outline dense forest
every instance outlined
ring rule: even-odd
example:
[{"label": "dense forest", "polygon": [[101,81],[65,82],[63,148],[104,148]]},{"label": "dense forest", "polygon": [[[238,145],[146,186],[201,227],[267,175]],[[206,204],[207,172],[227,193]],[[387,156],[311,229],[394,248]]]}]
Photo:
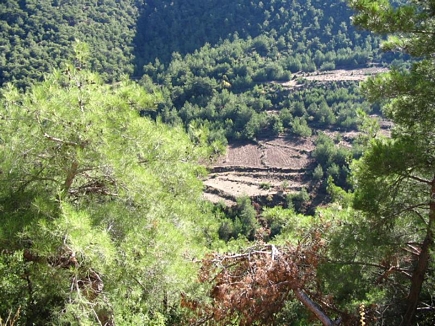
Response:
[{"label": "dense forest", "polygon": [[[43,73],[51,70],[72,53],[71,42],[77,39],[87,42],[92,50],[91,66],[109,80],[114,80],[122,74],[141,76],[143,66],[156,60],[167,65],[171,60],[174,52],[183,56],[197,51],[208,52],[201,47],[208,45],[219,49],[224,42],[232,43],[230,52],[224,47],[220,56],[210,53],[205,55],[221,63],[223,54],[230,65],[233,60],[244,60],[242,51],[249,51],[253,57],[250,61],[262,65],[273,63],[288,71],[313,71],[318,68],[327,69],[336,66],[364,65],[370,62],[380,62],[378,50],[379,39],[371,36],[366,32],[357,31],[350,23],[350,12],[345,2],[340,0],[329,4],[321,1],[264,1],[202,1],[148,1],[116,0],[92,1],[87,0],[73,1],[35,1],[3,1],[0,5],[1,25],[2,73],[0,77],[0,84],[14,80],[20,86],[29,85],[31,80],[41,79]],[[236,68],[236,75],[244,76]],[[254,57],[256,53],[264,59]],[[253,70],[258,67],[250,65]]]},{"label": "dense forest", "polygon": [[8,1],[0,3],[0,25],[1,58],[0,85],[10,80],[20,87],[29,86],[33,80],[41,80],[44,73],[51,71],[69,58],[72,53],[72,43],[77,39],[87,42],[93,51],[89,62],[95,70],[99,70],[106,80],[116,80],[123,74],[131,74],[133,70],[133,46],[132,41],[135,35],[135,26],[138,15],[138,8],[132,1],[66,1],[62,0],[56,1]]},{"label": "dense forest", "polygon": [[[434,234],[435,220],[434,65],[434,6],[432,1],[338,0],[328,2],[316,0],[167,1],[137,0],[3,0],[0,9],[0,325],[416,325],[433,325],[435,321]],[[312,140],[311,163],[304,176],[313,186],[288,195],[286,204],[263,206],[244,195],[234,206],[210,203],[202,198],[207,169],[234,142],[253,143],[275,137]],[[369,67],[389,69],[362,82],[350,80],[320,82],[312,77],[337,69],[349,70]],[[387,118],[393,127],[387,135],[380,133],[378,120],[370,115]],[[353,132],[359,135],[344,147],[339,132]]]}]

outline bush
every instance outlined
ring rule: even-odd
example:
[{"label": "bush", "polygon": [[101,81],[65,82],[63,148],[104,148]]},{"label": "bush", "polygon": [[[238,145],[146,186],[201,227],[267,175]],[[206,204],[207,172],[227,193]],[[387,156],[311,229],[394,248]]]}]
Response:
[{"label": "bush", "polygon": [[333,70],[337,67],[336,66],[334,62],[326,62],[322,63],[322,64],[319,69],[321,71]]},{"label": "bush", "polygon": [[268,182],[262,182],[259,187],[260,187],[260,189],[268,190],[273,186]]},{"label": "bush", "polygon": [[305,119],[300,117],[296,117],[291,124],[292,129],[293,133],[302,137],[309,137],[312,135],[312,131],[310,127],[308,125]]},{"label": "bush", "polygon": [[313,179],[317,181],[321,180],[323,178],[324,174],[324,172],[322,167],[319,163],[314,170],[313,173]]},{"label": "bush", "polygon": [[310,197],[308,193],[306,188],[302,188],[298,193],[293,194],[289,194],[287,197],[287,202],[289,207],[294,207],[295,211],[299,213],[303,210],[304,205],[310,200]]}]

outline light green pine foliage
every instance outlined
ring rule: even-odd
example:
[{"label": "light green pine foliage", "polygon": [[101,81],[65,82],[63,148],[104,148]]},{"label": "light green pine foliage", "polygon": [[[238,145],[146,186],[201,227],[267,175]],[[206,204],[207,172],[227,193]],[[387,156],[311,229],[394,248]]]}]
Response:
[{"label": "light green pine foliage", "polygon": [[0,110],[0,260],[0,316],[6,316],[21,306],[21,321],[39,324],[93,325],[113,321],[120,325],[146,325],[154,319],[161,322],[169,318],[169,311],[178,310],[179,292],[193,290],[197,266],[192,262],[201,256],[207,244],[211,244],[216,229],[201,201],[202,184],[199,178],[205,170],[197,165],[202,149],[190,141],[189,137],[181,128],[170,128],[161,123],[140,117],[139,111],[152,109],[159,100],[159,94],[148,94],[135,83],[125,80],[109,85],[103,84],[100,76],[80,68],[77,63],[58,70],[24,94],[9,84],[4,90]]}]

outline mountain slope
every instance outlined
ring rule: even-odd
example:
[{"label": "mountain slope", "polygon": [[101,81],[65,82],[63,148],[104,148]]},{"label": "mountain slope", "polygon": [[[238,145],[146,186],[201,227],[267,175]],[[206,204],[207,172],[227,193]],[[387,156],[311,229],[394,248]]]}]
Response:
[{"label": "mountain slope", "polygon": [[92,50],[91,61],[92,68],[97,70],[108,80],[115,80],[122,74],[141,76],[143,72],[142,67],[156,59],[167,64],[171,61],[173,51],[183,55],[194,52],[208,43],[213,47],[227,40],[255,38],[255,50],[262,56],[278,55],[294,58],[293,68],[312,71],[319,67],[328,68],[331,64],[346,65],[364,64],[376,58],[373,49],[377,47],[377,39],[353,29],[349,23],[350,12],[344,1],[340,0],[330,3],[317,0],[308,1],[292,0],[249,1],[245,0],[235,2],[227,0],[186,1],[100,0],[96,1],[84,0],[71,1],[67,0],[24,0],[20,1],[4,0],[0,5],[0,85],[12,80],[21,87],[26,87],[63,61],[69,59],[72,43],[76,39],[87,42]]},{"label": "mountain slope", "polygon": [[88,43],[92,52],[90,60],[92,67],[102,73],[103,77],[109,80],[117,79],[122,74],[131,74],[133,70],[132,41],[135,34],[135,26],[138,15],[138,8],[133,0],[101,0],[97,1],[81,0],[24,0],[20,1],[10,0],[0,2],[0,85],[11,80],[21,87],[27,87],[35,80],[40,80],[44,73],[51,71],[54,67],[58,67],[61,62],[69,59],[72,51],[72,43],[77,39]]},{"label": "mountain slope", "polygon": [[[318,0],[306,1],[294,0],[290,1],[282,0],[256,1],[244,0],[235,2],[214,0],[198,1],[163,0],[163,1],[147,1],[138,24],[137,44],[139,56],[144,62],[152,62],[156,58],[165,62],[169,61],[173,52],[184,54],[190,53],[207,43],[214,45],[235,35],[243,39],[250,37],[254,38],[261,35],[271,37],[279,42],[279,51],[283,50],[298,53],[308,50],[314,52],[319,50],[325,53],[329,51],[335,51],[341,48],[348,48],[359,51],[363,49],[372,52],[373,39],[366,38],[367,34],[358,32],[350,25],[349,17],[351,13],[345,2],[341,0],[326,2]],[[264,44],[265,48],[271,44]]]}]

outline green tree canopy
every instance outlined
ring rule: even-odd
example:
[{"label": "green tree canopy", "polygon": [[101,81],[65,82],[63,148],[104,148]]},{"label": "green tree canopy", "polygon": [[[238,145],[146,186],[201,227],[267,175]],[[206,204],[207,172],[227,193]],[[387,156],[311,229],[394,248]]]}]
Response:
[{"label": "green tree canopy", "polygon": [[[391,36],[383,46],[387,49],[399,50],[416,57],[408,71],[395,69],[370,80],[364,86],[365,93],[371,100],[383,103],[383,113],[394,122],[391,138],[374,138],[361,160],[355,164],[354,170],[356,183],[355,206],[367,213],[370,223],[384,229],[384,237],[391,238],[385,234],[396,234],[396,238],[389,245],[398,260],[397,269],[407,270],[410,279],[401,281],[408,284],[403,311],[398,304],[398,312],[402,325],[413,325],[417,323],[433,323],[433,302],[427,300],[433,292],[433,272],[435,217],[435,116],[434,112],[435,66],[433,55],[435,43],[433,37],[435,30],[433,1],[404,1],[399,4],[384,0],[374,1],[357,0],[349,2],[357,11],[354,22],[379,33],[387,33]],[[403,255],[403,249],[409,246],[413,247],[411,256]],[[431,307],[426,315],[420,306]]]},{"label": "green tree canopy", "polygon": [[101,76],[68,64],[61,70],[57,70],[43,82],[22,93],[10,85],[3,90],[0,111],[0,285],[0,315],[5,316],[21,307],[21,322],[40,324],[96,324],[147,325],[151,319],[164,320],[178,305],[178,293],[192,287],[195,266],[192,262],[212,240],[215,231],[212,220],[208,218],[201,201],[202,185],[198,178],[205,171],[197,165],[201,147],[192,143],[187,134],[178,128],[170,128],[159,122],[140,117],[139,111],[152,110],[159,98],[158,94],[148,94],[135,83],[126,80],[110,85],[103,84]]}]

